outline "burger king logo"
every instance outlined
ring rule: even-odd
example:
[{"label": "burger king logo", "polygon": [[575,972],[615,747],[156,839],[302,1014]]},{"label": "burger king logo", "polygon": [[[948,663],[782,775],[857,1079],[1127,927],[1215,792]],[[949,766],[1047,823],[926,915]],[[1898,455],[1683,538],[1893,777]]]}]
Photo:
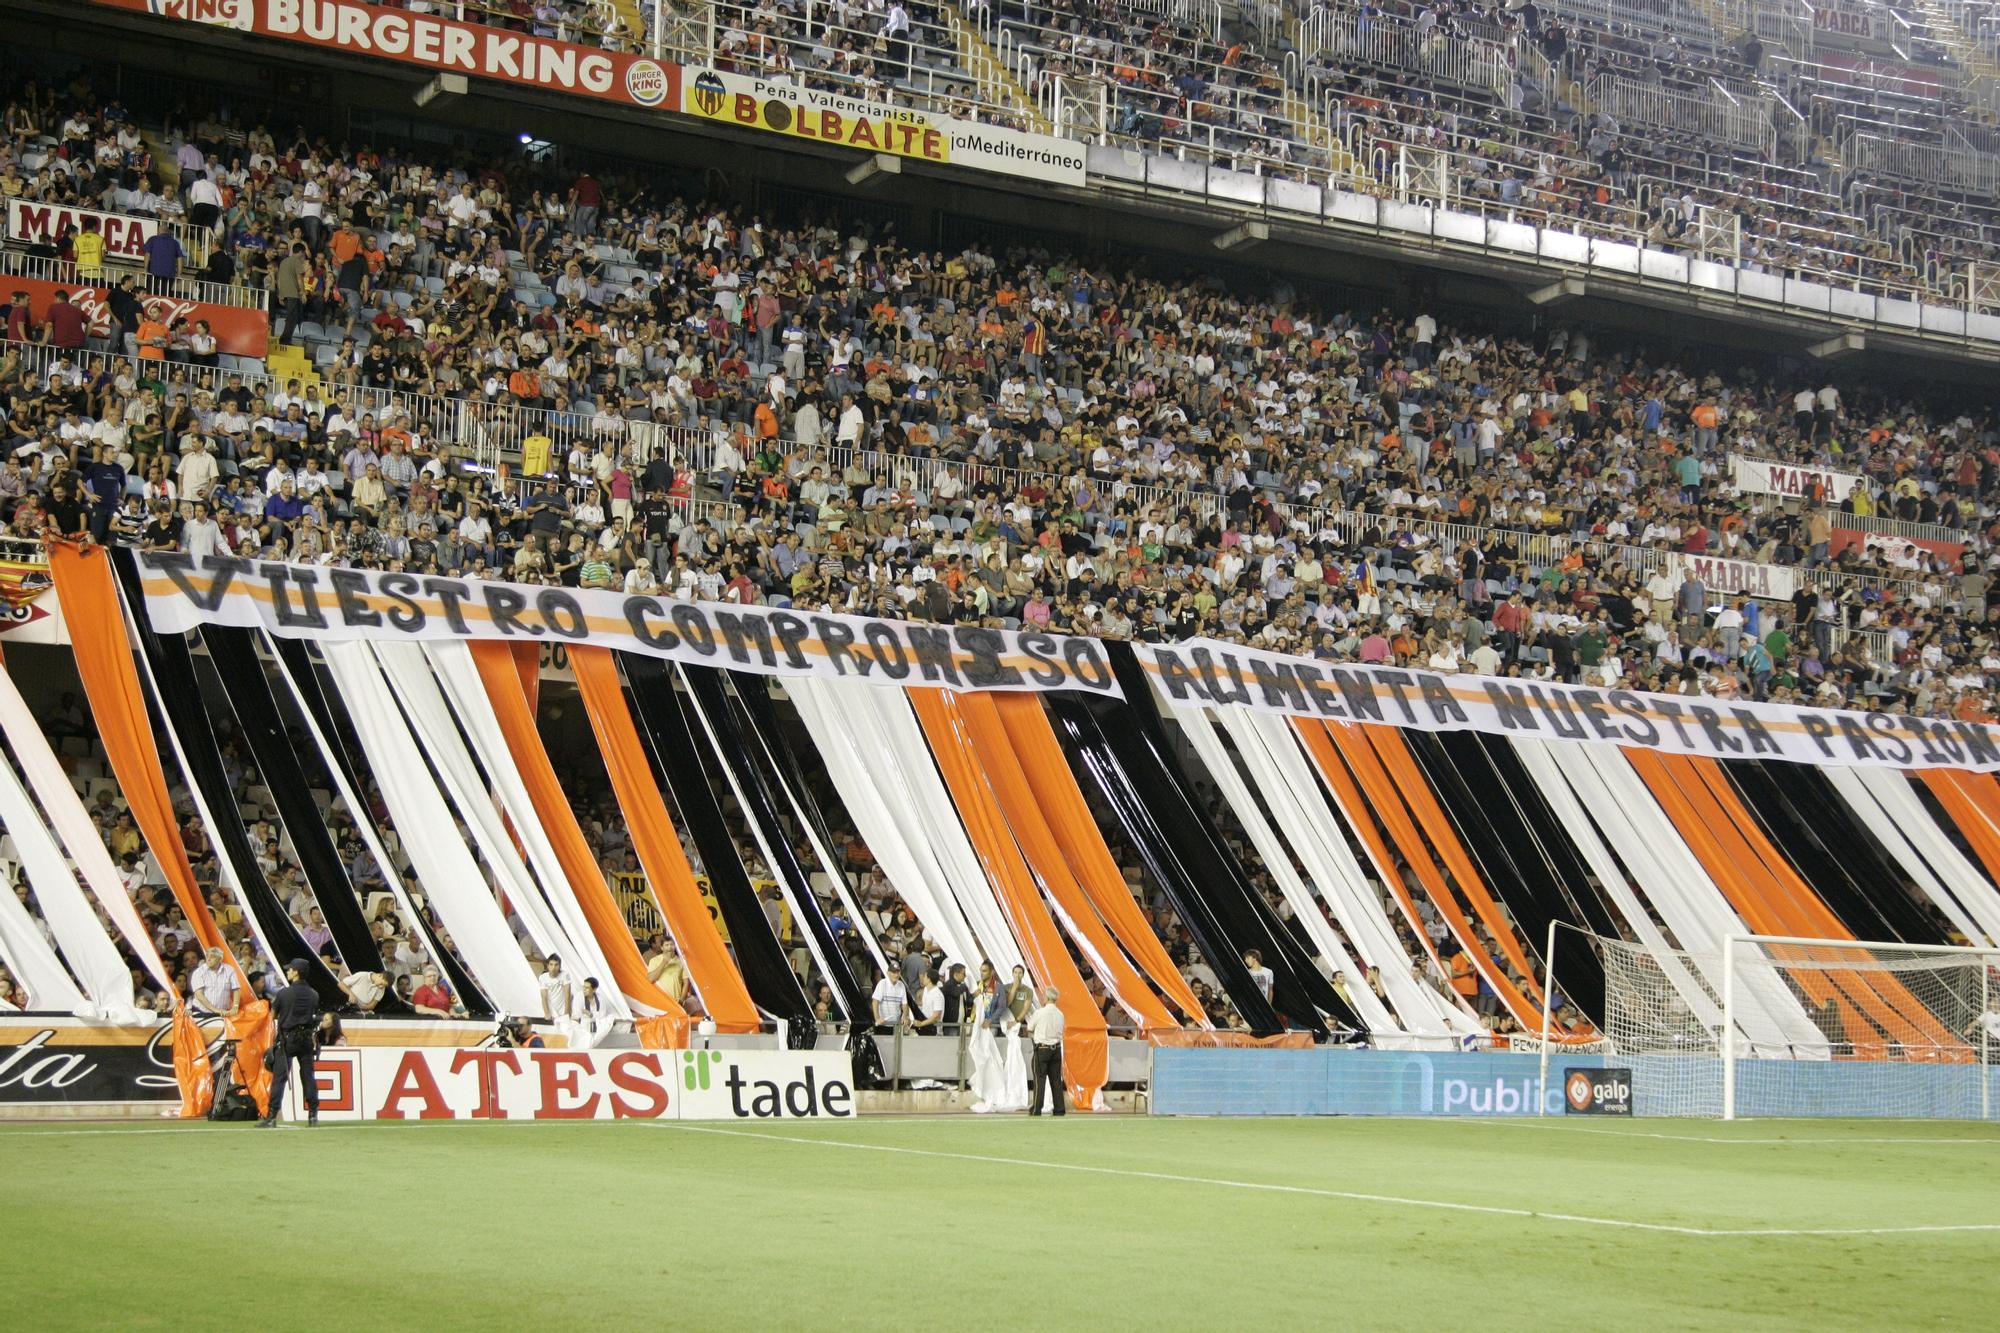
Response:
[{"label": "burger king logo", "polygon": [[248,32],[255,29],[255,0],[147,0],[147,11],[157,16]]},{"label": "burger king logo", "polygon": [[646,107],[657,107],[667,98],[669,87],[668,74],[658,63],[648,59],[635,60],[627,69],[624,78],[625,92],[634,102]]}]

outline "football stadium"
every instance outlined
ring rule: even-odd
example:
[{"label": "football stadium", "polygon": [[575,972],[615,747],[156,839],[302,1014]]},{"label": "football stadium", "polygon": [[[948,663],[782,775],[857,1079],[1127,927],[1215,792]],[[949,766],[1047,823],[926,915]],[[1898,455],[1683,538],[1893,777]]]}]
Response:
[{"label": "football stadium", "polygon": [[2000,9],[1990,0],[0,0],[0,1302],[23,1329],[190,1327],[341,1316],[374,1327],[879,1328],[897,1306],[1039,1328],[1538,1327],[1552,1318],[1658,1328],[1993,1327],[2000,1281]]}]

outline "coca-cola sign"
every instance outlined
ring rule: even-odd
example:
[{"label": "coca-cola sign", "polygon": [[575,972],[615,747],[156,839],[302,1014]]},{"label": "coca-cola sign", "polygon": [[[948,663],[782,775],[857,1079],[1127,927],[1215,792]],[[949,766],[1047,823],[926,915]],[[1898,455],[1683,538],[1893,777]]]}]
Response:
[{"label": "coca-cola sign", "polygon": [[[134,289],[147,313],[161,320],[171,331],[190,332],[197,321],[206,321],[222,352],[261,359],[269,352],[270,321],[263,311],[157,295]],[[115,325],[110,306],[110,289],[102,285],[61,284],[44,280],[8,276],[4,278],[9,293],[26,292],[34,320],[43,320],[58,291],[67,293],[68,299],[83,313],[93,337],[109,337]]]}]

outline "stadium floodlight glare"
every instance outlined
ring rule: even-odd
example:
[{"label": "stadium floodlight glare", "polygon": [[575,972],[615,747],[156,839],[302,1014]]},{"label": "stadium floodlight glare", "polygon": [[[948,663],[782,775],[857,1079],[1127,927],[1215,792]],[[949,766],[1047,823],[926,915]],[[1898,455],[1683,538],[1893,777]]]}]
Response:
[{"label": "stadium floodlight glare", "polygon": [[850,184],[858,186],[878,183],[883,177],[902,174],[902,163],[900,158],[890,154],[876,153],[846,172],[845,177]]},{"label": "stadium floodlight glare", "polygon": [[2000,1046],[2000,946],[1940,946],[1779,936],[1724,935],[1719,953],[1655,949],[1595,936],[1605,969],[1604,1029],[1617,1064],[1630,1066],[1639,1114],[1700,1117],[1819,1116],[1991,1120],[1995,1114]]},{"label": "stadium floodlight glare", "polygon": [[426,83],[413,94],[413,103],[419,107],[425,107],[440,97],[464,95],[470,86],[465,75],[452,73],[440,73]]},{"label": "stadium floodlight glare", "polygon": [[1268,240],[1270,233],[1268,224],[1258,221],[1247,221],[1215,236],[1212,242],[1217,249],[1226,251]]}]

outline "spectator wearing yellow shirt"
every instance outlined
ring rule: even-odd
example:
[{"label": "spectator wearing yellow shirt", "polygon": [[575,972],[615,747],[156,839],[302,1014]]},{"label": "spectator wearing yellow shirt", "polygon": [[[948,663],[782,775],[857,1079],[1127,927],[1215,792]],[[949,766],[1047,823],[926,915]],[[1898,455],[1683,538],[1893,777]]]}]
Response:
[{"label": "spectator wearing yellow shirt", "polygon": [[98,220],[93,217],[85,217],[81,223],[81,230],[72,242],[72,250],[79,280],[94,283],[101,279],[106,248],[106,242],[100,231]]}]

